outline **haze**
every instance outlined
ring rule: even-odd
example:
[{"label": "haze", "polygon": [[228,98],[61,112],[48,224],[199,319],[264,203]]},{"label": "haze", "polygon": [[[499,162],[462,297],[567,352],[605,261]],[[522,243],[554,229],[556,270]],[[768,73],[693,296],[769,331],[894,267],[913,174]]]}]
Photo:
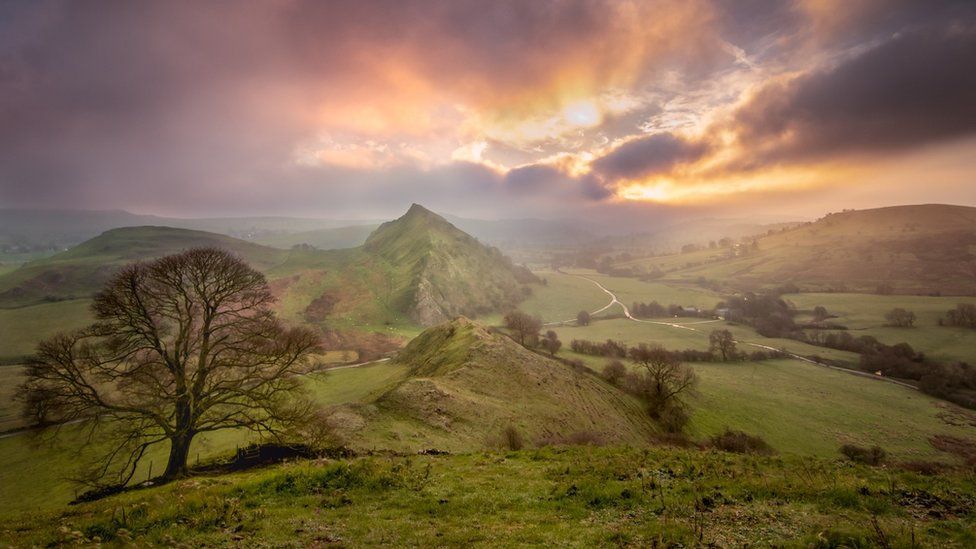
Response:
[{"label": "haze", "polygon": [[126,209],[138,213],[177,216],[282,215],[376,219],[396,216],[412,202],[459,215],[483,218],[648,215],[672,217],[760,213],[809,218],[840,209],[918,203],[976,204],[976,101],[976,6],[967,1],[859,1],[821,0],[724,2],[697,0],[641,2],[267,2],[230,5],[218,2],[5,2],[0,9],[0,205],[9,208]]}]

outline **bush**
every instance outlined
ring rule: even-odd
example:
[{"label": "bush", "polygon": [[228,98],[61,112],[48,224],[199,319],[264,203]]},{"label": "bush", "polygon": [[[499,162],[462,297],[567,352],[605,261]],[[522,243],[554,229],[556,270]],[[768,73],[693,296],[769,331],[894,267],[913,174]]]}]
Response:
[{"label": "bush", "polygon": [[976,304],[958,304],[955,309],[948,311],[944,319],[940,319],[940,323],[944,325],[972,328],[976,328]]},{"label": "bush", "polygon": [[618,360],[612,360],[606,364],[603,370],[603,376],[606,381],[614,385],[618,385],[623,377],[627,374],[627,370],[624,364]]},{"label": "bush", "polygon": [[576,317],[578,326],[588,326],[591,322],[591,316],[586,310],[581,310]]},{"label": "bush", "polygon": [[952,466],[944,462],[921,460],[912,460],[908,461],[900,462],[896,465],[899,469],[927,476],[937,475],[952,469]]},{"label": "bush", "polygon": [[713,436],[710,440],[710,445],[715,448],[724,451],[733,453],[770,455],[774,453],[772,447],[759,436],[750,435],[744,432],[727,429],[723,433]]},{"label": "bush", "polygon": [[524,447],[524,441],[521,433],[514,425],[509,425],[503,430],[502,437],[502,443],[507,449],[515,451],[520,450]]},{"label": "bush", "polygon": [[690,415],[684,406],[671,404],[665,407],[658,413],[658,420],[663,429],[668,433],[673,434],[677,434],[682,432],[684,428],[690,420]]},{"label": "bush", "polygon": [[913,327],[916,317],[915,313],[901,308],[895,308],[884,315],[888,326],[897,327]]},{"label": "bush", "polygon": [[840,447],[840,452],[852,462],[875,466],[882,464],[886,458],[886,453],[880,446],[873,446],[870,448],[865,448],[850,444],[846,444]]}]

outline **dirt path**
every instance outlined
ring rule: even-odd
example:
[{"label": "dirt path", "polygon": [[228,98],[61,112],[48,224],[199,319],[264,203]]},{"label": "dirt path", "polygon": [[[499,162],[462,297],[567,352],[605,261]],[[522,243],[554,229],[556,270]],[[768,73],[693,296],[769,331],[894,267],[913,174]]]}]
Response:
[{"label": "dirt path", "polygon": [[[576,275],[558,271],[565,274],[586,280],[593,284],[605,293],[611,298],[610,302],[602,308],[589,314],[594,315],[604,311],[615,305],[619,305],[622,309],[626,318],[635,322],[662,325],[678,329],[687,330],[704,334],[704,331],[693,326],[697,325],[721,322],[719,319],[691,322],[683,324],[635,318],[626,306],[619,300],[615,294],[597,281],[582,275]],[[897,380],[883,377],[860,371],[827,364],[790,352],[763,344],[746,341],[737,341],[735,343],[783,353],[794,359],[830,369],[875,380],[887,382],[917,391],[918,388],[910,384]],[[545,326],[573,322],[577,319],[570,319],[565,321],[546,323]]]}]

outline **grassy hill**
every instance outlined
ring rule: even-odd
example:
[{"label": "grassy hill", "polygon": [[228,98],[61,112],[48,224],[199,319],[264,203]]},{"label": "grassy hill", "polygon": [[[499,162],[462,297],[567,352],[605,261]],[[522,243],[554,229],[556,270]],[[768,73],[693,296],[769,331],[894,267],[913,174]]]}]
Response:
[{"label": "grassy hill", "polygon": [[813,223],[771,234],[758,239],[758,251],[747,246],[739,253],[726,249],[710,249],[692,253],[637,260],[622,265],[664,270],[672,278],[695,279],[702,277],[747,288],[776,285],[792,282],[808,290],[874,291],[881,283],[889,283],[897,293],[940,293],[952,295],[972,295],[976,290],[976,208],[945,205],[913,205],[844,212],[831,214]]},{"label": "grassy hill", "polygon": [[432,448],[454,451],[469,451],[496,444],[505,428],[514,427],[529,445],[541,441],[569,440],[583,436],[612,443],[644,444],[655,431],[640,402],[585,370],[579,370],[527,350],[505,336],[493,333],[463,317],[427,330],[413,340],[392,363],[407,368],[407,378],[384,394],[370,408],[343,410],[342,415],[345,423],[357,426],[351,434],[354,446],[379,447],[410,451]]},{"label": "grassy hill", "polygon": [[276,217],[176,218],[137,214],[121,210],[72,210],[0,209],[0,251],[16,252],[39,251],[61,251],[112,229],[141,226],[161,226],[218,233],[247,240],[280,236],[295,233],[373,223],[369,221],[312,218]]},{"label": "grassy hill", "polygon": [[91,297],[119,266],[138,260],[147,260],[194,247],[210,246],[223,248],[238,254],[258,269],[267,269],[280,262],[287,256],[286,252],[250,243],[219,234],[167,227],[144,226],[110,230],[71,249],[48,258],[31,262],[16,270],[0,276],[0,308],[13,308],[59,300]]},{"label": "grassy hill", "polygon": [[934,477],[819,459],[788,457],[761,457],[668,448],[554,447],[513,452],[484,452],[444,456],[383,456],[301,462],[219,477],[200,477],[76,506],[69,512],[46,512],[0,520],[0,537],[13,546],[52,546],[105,543],[123,546],[219,546],[322,547],[326,546],[605,547],[970,547],[976,544],[972,477],[957,474]]},{"label": "grassy hill", "polygon": [[264,235],[254,238],[255,242],[269,246],[285,249],[304,244],[323,250],[354,248],[362,245],[366,239],[379,225],[375,224],[365,224],[345,227],[327,228],[291,233],[281,233]]},{"label": "grassy hill", "polygon": [[485,246],[436,215],[416,204],[402,217],[373,231],[366,245],[345,250],[277,249],[214,233],[166,227],[134,227],[110,230],[69,250],[0,275],[0,321],[7,329],[0,331],[0,361],[10,361],[29,353],[38,341],[57,331],[80,327],[88,321],[87,302],[119,266],[136,260],[146,260],[194,247],[215,246],[234,252],[267,276],[278,299],[277,310],[289,322],[318,326],[332,348],[387,352],[405,338],[416,334],[419,326],[432,325],[460,314],[471,316],[504,310],[525,297],[525,284],[536,279],[527,270],[515,266],[497,250]]},{"label": "grassy hill", "polygon": [[452,225],[443,218],[414,203],[405,215],[398,219],[384,224],[371,234],[363,246],[364,251],[385,260],[396,267],[392,284],[391,304],[395,309],[406,312],[417,324],[430,326],[460,315],[474,316],[510,307],[525,297],[522,284],[535,281],[534,275],[524,269],[516,267],[496,249],[488,247]]}]

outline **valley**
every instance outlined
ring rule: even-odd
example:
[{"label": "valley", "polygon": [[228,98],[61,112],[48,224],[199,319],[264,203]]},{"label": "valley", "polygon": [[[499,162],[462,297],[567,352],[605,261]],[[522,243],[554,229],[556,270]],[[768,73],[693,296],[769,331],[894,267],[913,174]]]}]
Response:
[{"label": "valley", "polygon": [[976,0],[556,0],[430,1],[342,0],[222,1],[3,0],[0,4],[0,549],[81,547],[114,548],[632,548],[961,549],[976,545]]},{"label": "valley", "polygon": [[[689,418],[679,440],[705,447],[729,429],[761,438],[776,456],[763,464],[789,484],[795,462],[835,468],[841,446],[883,447],[890,464],[935,464],[943,468],[961,467],[967,458],[939,441],[976,441],[976,413],[917,390],[917,382],[878,376],[860,369],[860,353],[816,345],[790,336],[763,336],[750,322],[719,317],[720,304],[755,287],[748,278],[699,279],[702,267],[679,264],[698,252],[613,261],[611,269],[660,268],[664,276],[649,277],[570,265],[521,267],[417,204],[400,219],[374,227],[360,246],[325,251],[301,246],[282,250],[211,233],[159,227],[112,230],[72,249],[0,275],[0,356],[7,365],[0,366],[0,426],[9,433],[0,438],[0,480],[10,497],[0,498],[0,512],[14,517],[56,515],[80,490],[69,478],[82,472],[78,458],[99,451],[84,442],[82,424],[64,425],[55,446],[23,429],[16,392],[23,379],[20,365],[42,338],[89,324],[91,296],[120,265],[202,245],[226,248],[264,272],[276,301],[273,309],[287,324],[314,329],[325,346],[313,358],[316,370],[300,383],[328,427],[329,437],[353,453],[410,456],[422,451],[452,454],[429,463],[450,463],[422,492],[446,490],[449,475],[482,454],[481,481],[497,489],[501,473],[514,466],[533,476],[532,455],[543,455],[552,463],[599,451],[622,457],[639,448],[651,448],[656,462],[701,463],[701,467],[744,467],[747,459],[673,448],[673,435],[647,415],[643,399],[606,380],[602,372],[611,359],[574,351],[574,341],[614,341],[628,348],[650,343],[671,351],[710,352],[710,333],[727,329],[741,351],[781,352],[777,356],[721,361],[686,361],[698,381],[687,399]],[[976,303],[974,297],[808,291],[778,294],[798,323],[818,331],[870,335],[888,346],[903,342],[934,360],[975,362],[976,331],[939,324],[947,311],[960,303]],[[191,465],[216,463],[263,439],[241,429],[201,435],[190,449]],[[552,359],[539,349],[525,349],[507,336],[506,314],[515,308],[538,317],[543,332],[551,330],[564,345]],[[166,447],[156,446],[144,457],[132,478],[134,485],[152,477],[166,459]],[[898,306],[916,313],[912,328],[890,328],[884,315]],[[650,303],[681,309],[680,316],[641,317],[635,307]],[[691,515],[675,508],[675,525],[664,528],[674,540],[686,535]],[[606,509],[616,511],[653,504],[645,495],[625,504],[612,497]],[[743,260],[714,258],[706,262],[711,277]],[[236,485],[275,475],[275,469],[228,478]],[[181,488],[205,498],[218,497],[207,484]],[[204,530],[182,529],[183,540],[201,541]],[[815,308],[826,308],[831,325],[818,326]],[[730,531],[714,522],[705,529],[718,539]],[[640,374],[641,367],[622,356],[627,373]],[[581,310],[590,313],[587,326],[576,321]],[[521,452],[513,452],[508,437],[517,437]],[[118,497],[137,502],[142,490]],[[907,484],[929,482],[904,473]],[[453,534],[469,539],[473,531],[464,528]],[[740,512],[759,512],[747,504]],[[743,490],[743,483],[722,490]],[[273,505],[292,505],[277,498]]]}]

